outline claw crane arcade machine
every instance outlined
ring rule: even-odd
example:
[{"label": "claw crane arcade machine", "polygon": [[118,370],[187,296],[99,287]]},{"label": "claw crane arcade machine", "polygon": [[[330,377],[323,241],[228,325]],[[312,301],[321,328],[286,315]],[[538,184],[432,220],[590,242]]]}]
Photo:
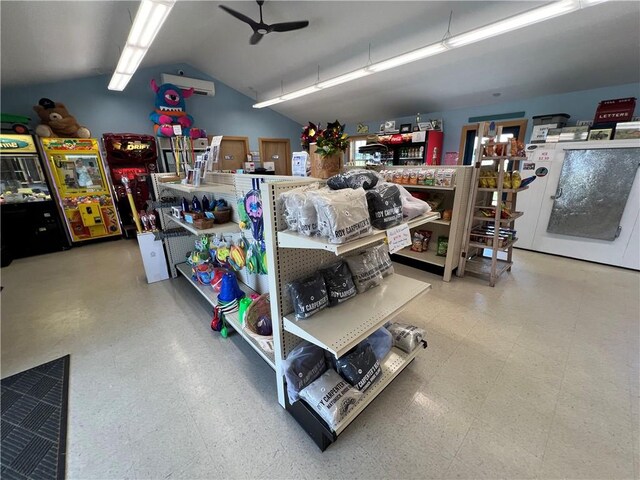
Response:
[{"label": "claw crane arcade machine", "polygon": [[46,159],[49,172],[53,180],[64,215],[65,222],[73,242],[78,242],[121,235],[119,220],[109,183],[101,157],[97,139],[63,138],[42,138],[41,143]]},{"label": "claw crane arcade machine", "polygon": [[146,135],[126,133],[106,133],[102,137],[106,161],[108,165],[116,196],[117,205],[125,237],[130,238],[136,238],[136,227],[125,187],[122,182],[123,177],[128,178],[130,188],[133,195],[136,211],[147,210],[147,201],[151,199],[150,174],[156,172],[157,152],[155,138],[150,135]]},{"label": "claw crane arcade machine", "polygon": [[[60,213],[56,205],[55,194],[51,193],[50,183],[44,172],[43,161],[34,139],[30,134],[20,135],[1,133],[0,138],[0,206],[1,228],[1,247],[2,265],[8,265],[13,259],[63,250],[72,246],[63,226]],[[3,124],[7,115],[3,115]]]}]

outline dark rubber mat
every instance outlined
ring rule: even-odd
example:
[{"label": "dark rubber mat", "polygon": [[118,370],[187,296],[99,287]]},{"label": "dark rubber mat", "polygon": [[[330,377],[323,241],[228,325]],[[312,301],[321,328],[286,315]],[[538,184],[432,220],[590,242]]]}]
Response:
[{"label": "dark rubber mat", "polygon": [[53,480],[63,480],[65,475],[67,415],[69,375],[69,355],[60,358],[1,380],[1,423],[0,427],[1,445],[1,464],[0,477],[4,480],[14,479]]}]

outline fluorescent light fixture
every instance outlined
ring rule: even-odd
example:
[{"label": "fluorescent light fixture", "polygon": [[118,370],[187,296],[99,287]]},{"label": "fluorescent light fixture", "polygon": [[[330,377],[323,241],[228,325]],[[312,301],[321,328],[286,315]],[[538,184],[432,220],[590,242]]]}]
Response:
[{"label": "fluorescent light fixture", "polygon": [[252,108],[262,108],[266,107],[283,102],[284,100],[280,97],[276,97],[276,98],[262,102],[254,104]]},{"label": "fluorescent light fixture", "polygon": [[318,83],[317,86],[319,89],[323,89],[328,88],[357,79],[364,77],[373,73],[363,68],[325,81]]},{"label": "fluorescent light fixture", "polygon": [[108,86],[108,89],[111,90],[122,91],[131,79],[132,75],[118,73],[114,73]]},{"label": "fluorescent light fixture", "polygon": [[176,0],[142,0],[135,17],[125,45],[108,88],[112,90],[123,90],[137,69],[149,48],[169,14]]},{"label": "fluorescent light fixture", "polygon": [[474,43],[556,17],[563,15],[607,1],[608,0],[563,0],[552,2],[548,4],[482,27],[449,38],[444,41],[423,47],[370,65],[364,68],[330,79],[307,88],[301,89],[273,99],[254,104],[253,108],[262,108],[313,93],[319,90],[349,82],[366,76],[420,60],[432,56],[437,55],[451,49]]},{"label": "fluorescent light fixture", "polygon": [[146,50],[141,48],[132,47],[127,45],[123,51],[115,71],[118,73],[128,74],[132,75],[136,71],[146,52]]},{"label": "fluorescent light fixture", "polygon": [[572,0],[564,0],[559,2],[555,2],[494,23],[462,34],[451,37],[446,40],[446,44],[451,47],[458,47],[474,43],[515,30],[571,12],[580,8],[579,2]]},{"label": "fluorescent light fixture", "polygon": [[298,90],[282,96],[281,99],[284,100],[288,100],[296,98],[307,95],[316,91],[320,89],[317,86],[313,85],[313,86]]},{"label": "fluorescent light fixture", "polygon": [[447,48],[442,44],[435,44],[418,49],[389,59],[384,61],[378,62],[368,66],[367,69],[372,72],[379,72],[400,66],[406,64],[444,52]]}]

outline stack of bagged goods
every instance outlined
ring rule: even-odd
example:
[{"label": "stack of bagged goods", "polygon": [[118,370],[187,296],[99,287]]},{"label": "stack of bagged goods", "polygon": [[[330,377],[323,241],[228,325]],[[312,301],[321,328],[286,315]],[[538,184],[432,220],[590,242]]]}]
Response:
[{"label": "stack of bagged goods", "polygon": [[378,185],[374,188],[367,191],[366,196],[372,226],[380,230],[385,230],[400,224],[403,220],[403,213],[401,193],[398,186],[386,182]]},{"label": "stack of bagged goods", "polygon": [[380,174],[384,177],[385,181],[398,184],[415,185],[450,187],[455,185],[455,168],[406,168],[404,169],[393,169],[381,171]]},{"label": "stack of bagged goods", "polygon": [[320,235],[327,238],[331,244],[342,244],[371,234],[372,230],[365,190],[360,187],[355,189],[331,190],[319,190],[310,196],[316,208],[318,220],[318,228]]},{"label": "stack of bagged goods", "polygon": [[341,376],[349,382],[354,387],[361,391],[365,391],[377,381],[381,378],[382,372],[379,361],[376,356],[373,349],[369,343],[360,343],[353,350],[342,357],[336,360],[336,367]]},{"label": "stack of bagged goods", "polygon": [[290,283],[288,287],[294,309],[295,315],[297,319],[306,319],[317,313],[329,305],[329,298],[324,279],[321,273],[318,272],[308,277]]},{"label": "stack of bagged goods", "polygon": [[357,292],[352,275],[347,265],[344,261],[341,260],[320,270],[324,279],[328,295],[328,302],[330,307],[335,306],[355,296]]},{"label": "stack of bagged goods", "polygon": [[321,417],[328,424],[331,429],[335,430],[340,423],[357,404],[363,394],[353,387],[346,381],[333,369],[329,369],[316,380],[299,392],[299,396],[307,402]]},{"label": "stack of bagged goods", "polygon": [[325,359],[325,351],[321,348],[306,341],[301,341],[298,345],[291,350],[285,359],[283,368],[285,377],[287,382],[287,390],[289,403],[293,403],[299,399],[299,392],[314,381],[327,370],[327,365]]},{"label": "stack of bagged goods", "polygon": [[422,230],[417,230],[413,232],[412,243],[410,249],[416,252],[423,252],[428,251],[429,242],[432,235],[432,231]]},{"label": "stack of bagged goods", "polygon": [[338,261],[323,267],[318,271],[311,275],[288,284],[288,289],[291,299],[296,319],[305,320],[327,307],[334,307],[352,298],[358,293],[362,293],[381,284],[384,277],[394,273],[394,268],[386,244],[380,244],[356,254],[348,256]]},{"label": "stack of bagged goods", "polygon": [[293,189],[280,195],[279,199],[283,205],[284,218],[289,230],[297,232],[307,236],[318,235],[317,215],[315,207],[308,192],[316,191],[320,188],[317,182]]},{"label": "stack of bagged goods", "polygon": [[393,346],[407,353],[411,353],[422,343],[425,338],[425,333],[423,329],[415,326],[397,322],[389,324],[387,327],[393,338]]},{"label": "stack of bagged goods", "polygon": [[398,225],[404,221],[430,211],[429,205],[413,196],[401,186],[386,182],[376,172],[365,170],[352,170],[327,179],[327,187],[320,188],[317,182],[302,186],[281,194],[279,198],[284,222],[289,230],[303,235],[326,237],[331,244],[341,244],[373,234],[373,228],[385,230]]},{"label": "stack of bagged goods", "polygon": [[334,190],[363,188],[365,190],[369,190],[375,187],[382,179],[378,174],[373,171],[362,169],[355,169],[333,176],[327,180],[327,185]]},{"label": "stack of bagged goods", "polygon": [[365,391],[381,378],[382,374],[381,364],[391,350],[393,342],[391,333],[386,328],[380,328],[360,343],[343,357],[336,359],[332,357],[335,369],[331,365],[331,361],[327,362],[327,353],[321,348],[304,340],[291,350],[285,359],[283,368],[287,384],[288,399],[291,404],[303,398],[327,423],[334,430],[361,398],[361,392]]},{"label": "stack of bagged goods", "polygon": [[349,256],[345,258],[353,277],[354,282],[357,289],[358,293],[362,293],[381,284],[383,279],[379,268],[377,256],[370,250],[365,250],[356,255]]}]

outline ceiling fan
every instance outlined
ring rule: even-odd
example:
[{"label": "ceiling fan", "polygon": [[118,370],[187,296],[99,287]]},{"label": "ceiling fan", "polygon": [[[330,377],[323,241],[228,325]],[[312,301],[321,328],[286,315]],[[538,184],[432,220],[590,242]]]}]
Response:
[{"label": "ceiling fan", "polygon": [[308,20],[300,21],[277,23],[269,25],[263,22],[262,7],[264,3],[264,0],[256,0],[260,9],[260,21],[257,22],[243,14],[223,5],[219,5],[220,8],[243,22],[247,23],[252,28],[254,33],[250,38],[250,44],[253,45],[257,44],[262,38],[265,35],[272,32],[286,32],[304,28],[310,24]]}]

